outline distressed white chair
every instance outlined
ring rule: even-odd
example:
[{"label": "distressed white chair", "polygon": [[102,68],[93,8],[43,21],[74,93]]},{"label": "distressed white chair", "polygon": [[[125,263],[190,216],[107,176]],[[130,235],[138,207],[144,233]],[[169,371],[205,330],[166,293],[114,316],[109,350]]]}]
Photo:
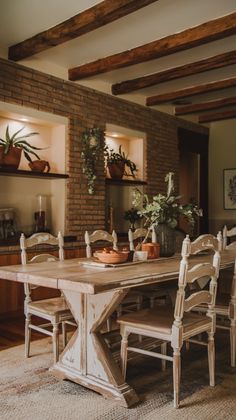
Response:
[{"label": "distressed white chair", "polygon": [[[231,366],[234,367],[236,366],[236,258],[235,261],[231,287],[231,291],[230,295],[228,295],[226,300],[221,298],[221,293],[217,297],[215,310],[216,310],[217,319],[216,328],[223,329],[228,329],[230,332],[230,354]],[[226,224],[223,229],[223,249],[235,249],[236,253],[236,227],[228,229]],[[229,326],[221,325],[218,321],[218,317],[222,318],[228,321],[229,319]],[[234,240],[231,242],[232,238]],[[230,242],[228,245],[228,241]]]},{"label": "distressed white chair", "polygon": [[[116,232],[113,229],[112,234],[111,234],[104,230],[96,230],[90,234],[89,233],[88,231],[85,231],[86,257],[91,258],[93,253],[92,250],[92,245],[96,242],[101,242],[102,245],[109,243],[112,247],[114,250],[118,250],[118,244],[117,246],[118,241]],[[107,323],[107,328],[109,332],[111,329],[111,318],[108,318]]]},{"label": "distressed white chair", "polygon": [[[236,258],[234,268],[231,286],[231,293],[217,293],[216,300],[215,310],[217,318],[216,319],[216,329],[229,330],[230,332],[230,356],[231,366],[234,367],[236,366]],[[229,229],[224,225],[223,232],[223,249],[235,249],[236,253],[236,241],[230,242],[234,236],[236,240],[236,227]],[[231,271],[226,270],[221,272],[220,280],[228,280],[228,276],[232,276]],[[206,311],[206,307],[202,305],[195,309],[202,312]]]},{"label": "distressed white chair", "polygon": [[134,243],[135,240],[142,238],[151,238],[152,242],[156,242],[156,235],[154,229],[152,228],[149,230],[145,228],[138,228],[133,232],[130,228],[128,232],[129,246],[130,251],[134,251],[135,250]]},{"label": "distressed white chair", "polygon": [[[191,242],[187,234],[182,246],[182,259],[180,263],[178,286],[178,290],[174,309],[166,305],[144,310],[131,314],[124,315],[118,319],[120,326],[122,339],[121,344],[121,362],[123,375],[126,376],[127,352],[130,351],[148,355],[173,362],[174,403],[174,407],[178,408],[179,404],[181,365],[180,355],[183,342],[193,337],[193,341],[208,347],[209,372],[211,386],[215,386],[215,352],[214,348],[215,314],[214,309],[220,260],[220,245],[219,240],[211,235],[202,235],[193,242]],[[128,347],[128,338],[130,334],[136,334],[159,339],[171,344],[173,351],[173,356],[140,349],[140,347]],[[191,294],[186,298],[186,286],[193,283],[203,276],[209,276],[210,280],[209,291],[202,291]],[[210,249],[215,252],[212,258],[212,262],[199,264],[189,263],[189,256],[206,249]],[[209,306],[206,314],[192,313],[190,309],[201,303],[205,303]],[[206,331],[208,335],[208,342],[198,341],[195,336]]]},{"label": "distressed white chair", "polygon": [[[99,241],[104,244],[108,242],[112,245],[113,249],[118,250],[118,241],[116,232],[113,230],[112,234],[109,233],[103,230],[97,230],[90,234],[87,230],[85,233],[86,253],[87,258],[92,258],[92,251],[91,244]],[[142,296],[139,292],[131,291],[127,295],[122,302],[117,308],[117,314],[120,315],[125,312],[135,309],[141,309],[142,301]],[[111,317],[107,321],[107,328],[110,332],[112,328],[111,321]]]},{"label": "distressed white chair", "polygon": [[[161,303],[165,302],[168,297],[168,293],[165,286],[165,288],[162,288],[159,284],[159,286],[152,285],[154,286],[147,286],[140,289],[141,292],[143,296],[149,300],[149,305],[152,309],[153,308],[156,302]],[[128,232],[129,246],[130,250],[133,251],[135,250],[134,241],[141,238],[151,239],[152,242],[156,243],[157,241],[157,237],[155,231],[155,230],[152,226],[151,229],[143,228],[138,228],[133,232],[130,228]],[[139,304],[138,309],[140,309],[140,305]],[[120,317],[121,313],[119,313]]]},{"label": "distressed white chair", "polygon": [[102,230],[97,230],[90,234],[87,230],[85,233],[86,254],[87,259],[92,257],[92,249],[91,244],[95,244],[94,243],[99,241],[103,242],[107,242],[111,244],[114,250],[118,250],[117,242],[118,242],[116,233],[113,229],[112,235],[106,231]]},{"label": "distressed white chair", "polygon": [[[41,333],[52,337],[53,347],[54,362],[58,361],[59,353],[59,325],[62,324],[63,340],[63,344],[65,347],[66,341],[65,321],[70,321],[74,319],[63,296],[53,298],[37,300],[32,300],[32,290],[40,286],[24,283],[25,297],[24,305],[25,321],[25,356],[29,357],[30,352],[31,330],[35,330]],[[20,238],[21,258],[21,264],[33,264],[47,261],[49,262],[59,260],[64,261],[63,238],[59,231],[57,238],[48,233],[43,232],[34,234],[26,239],[24,234],[22,233]],[[55,246],[58,248],[59,258],[49,253],[35,255],[32,259],[28,260],[27,250],[42,244],[47,245]],[[48,321],[47,323],[38,325],[33,323],[32,316],[35,316]],[[52,331],[47,328],[52,326]]]}]

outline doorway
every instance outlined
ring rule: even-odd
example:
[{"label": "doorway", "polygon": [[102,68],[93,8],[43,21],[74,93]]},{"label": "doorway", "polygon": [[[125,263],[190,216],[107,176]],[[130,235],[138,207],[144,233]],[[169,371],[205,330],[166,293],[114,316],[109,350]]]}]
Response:
[{"label": "doorway", "polygon": [[203,216],[199,218],[198,222],[196,224],[193,232],[189,232],[189,228],[185,221],[182,221],[180,226],[185,232],[194,234],[192,236],[198,236],[199,234],[208,233],[208,142],[209,136],[204,134],[193,132],[189,130],[180,128],[178,131],[179,153],[180,164],[179,181],[179,189],[183,204],[190,202],[198,205],[203,211]]}]

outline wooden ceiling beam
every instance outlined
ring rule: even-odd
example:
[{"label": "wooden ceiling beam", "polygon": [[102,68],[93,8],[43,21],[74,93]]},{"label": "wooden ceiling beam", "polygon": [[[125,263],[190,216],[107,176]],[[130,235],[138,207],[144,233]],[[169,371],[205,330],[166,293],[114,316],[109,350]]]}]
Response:
[{"label": "wooden ceiling beam", "polygon": [[204,123],[217,121],[236,118],[236,108],[235,110],[231,110],[223,112],[214,113],[202,115],[198,118],[199,123]]},{"label": "wooden ceiling beam", "polygon": [[217,19],[213,20],[183,31],[132,49],[104,58],[79,66],[69,69],[69,80],[73,81],[92,76],[102,73],[155,59],[207,43],[216,40],[221,39],[236,33],[236,12]]},{"label": "wooden ceiling beam", "polygon": [[23,59],[65,42],[73,39],[96,29],[127,15],[158,0],[105,0],[92,7],[55,26],[9,48],[9,59],[16,61]]},{"label": "wooden ceiling beam", "polygon": [[215,91],[235,87],[236,85],[236,77],[234,78],[226,79],[209,83],[194,86],[178,90],[149,97],[146,100],[146,105],[149,106],[157,105],[163,103],[173,101],[179,99],[184,98]]},{"label": "wooden ceiling beam", "polygon": [[226,107],[234,105],[236,105],[236,97],[230,97],[228,98],[224,98],[216,100],[209,101],[201,103],[197,103],[190,105],[175,107],[175,115],[177,116],[191,114],[200,112],[205,111]]},{"label": "wooden ceiling beam", "polygon": [[117,95],[124,94],[155,85],[172,80],[181,78],[199,73],[208,71],[219,68],[225,67],[231,65],[236,64],[236,50],[210,57],[206,59],[194,62],[173,68],[146,76],[141,77],[125,81],[118,83],[112,85],[112,94]]}]

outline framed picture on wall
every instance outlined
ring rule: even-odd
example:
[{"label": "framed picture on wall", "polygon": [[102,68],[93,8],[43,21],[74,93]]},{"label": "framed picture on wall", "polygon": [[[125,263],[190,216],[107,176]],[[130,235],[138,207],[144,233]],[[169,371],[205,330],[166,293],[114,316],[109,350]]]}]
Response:
[{"label": "framed picture on wall", "polygon": [[223,172],[223,180],[224,186],[223,190],[224,198],[224,209],[229,210],[236,210],[236,169],[230,169],[224,169]]}]

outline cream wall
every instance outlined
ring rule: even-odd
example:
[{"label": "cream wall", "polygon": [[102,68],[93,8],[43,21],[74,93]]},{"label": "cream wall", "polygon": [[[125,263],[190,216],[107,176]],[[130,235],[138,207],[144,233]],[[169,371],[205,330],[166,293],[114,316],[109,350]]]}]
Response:
[{"label": "cream wall", "polygon": [[209,151],[209,225],[211,233],[217,233],[218,230],[222,228],[222,225],[227,224],[229,227],[236,223],[236,210],[224,210],[223,189],[223,169],[232,168],[236,168],[236,119],[214,122],[210,126]]},{"label": "cream wall", "polygon": [[[33,232],[35,227],[34,212],[38,210],[38,195],[42,195],[46,197],[46,224],[52,233],[56,235],[59,230],[64,234],[65,216],[65,179],[58,179],[43,177],[39,178],[4,176],[0,176],[0,209],[12,208],[14,212],[15,227],[17,231],[26,233],[27,235]],[[0,137],[5,138],[6,127],[9,125],[9,131],[11,135],[21,128],[26,127],[22,131],[22,135],[30,132],[36,132],[40,134],[30,137],[28,140],[30,144],[43,148],[43,150],[39,150],[38,154],[41,159],[49,161],[51,169],[50,173],[65,173],[66,169],[65,153],[68,122],[66,118],[20,106],[0,102]],[[28,166],[28,162],[22,153],[19,169],[31,171]],[[32,154],[31,159],[36,159]]]}]

